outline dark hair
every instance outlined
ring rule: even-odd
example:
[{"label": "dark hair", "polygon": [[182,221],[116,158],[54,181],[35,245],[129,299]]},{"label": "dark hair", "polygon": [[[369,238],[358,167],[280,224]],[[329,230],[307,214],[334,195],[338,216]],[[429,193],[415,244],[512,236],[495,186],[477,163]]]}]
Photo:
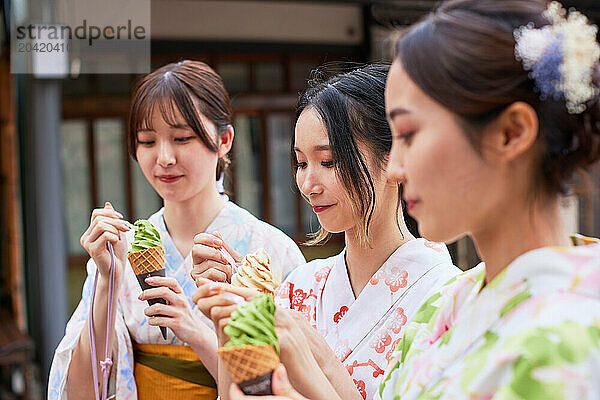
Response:
[{"label": "dark hair", "polygon": [[[324,82],[314,83],[298,100],[296,120],[305,109],[313,109],[318,112],[326,128],[336,172],[351,200],[361,240],[366,243],[375,205],[375,192],[372,173],[367,166],[369,162],[379,174],[384,172],[392,141],[391,131],[386,119],[384,92],[389,65],[375,64],[335,76]],[[320,243],[328,237],[328,233],[321,229],[308,244]],[[360,151],[359,144],[364,145],[368,152],[368,161]],[[296,157],[292,155],[293,170],[297,171]]]},{"label": "dark hair", "polygon": [[[202,62],[185,60],[180,62],[166,65],[147,75],[138,82],[133,92],[129,118],[128,145],[130,155],[136,160],[137,132],[143,130],[152,129],[151,122],[152,113],[157,104],[165,122],[170,125],[175,125],[175,108],[180,112],[184,120],[210,150],[216,153],[218,149],[217,143],[208,133],[202,123],[198,111],[214,123],[219,134],[225,134],[233,120],[229,96],[222,79],[212,68]],[[216,179],[220,178],[230,163],[227,155],[217,161]]]},{"label": "dark hair", "polygon": [[600,112],[598,95],[588,102],[586,111],[576,115],[568,114],[564,99],[542,99],[527,71],[515,57],[515,43],[514,32],[516,28],[532,23],[538,28],[550,24],[543,14],[549,2],[544,0],[453,0],[442,3],[439,8],[405,33],[397,42],[396,53],[406,73],[426,94],[443,106],[456,114],[474,147],[480,149],[481,129],[495,119],[510,104],[520,101],[528,103],[536,112],[539,120],[540,135],[538,139],[542,149],[535,181],[547,194],[567,193],[567,183],[576,171],[586,169],[600,157]]}]

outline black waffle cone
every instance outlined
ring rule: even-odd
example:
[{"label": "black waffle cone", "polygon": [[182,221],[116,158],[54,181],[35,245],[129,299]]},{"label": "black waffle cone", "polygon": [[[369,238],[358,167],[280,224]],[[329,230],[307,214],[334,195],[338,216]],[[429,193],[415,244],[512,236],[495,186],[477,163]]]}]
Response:
[{"label": "black waffle cone", "polygon": [[255,378],[251,379],[238,383],[238,385],[244,394],[249,395],[262,395],[260,396],[269,395],[273,395],[272,390],[272,380],[273,370],[267,373],[259,376]]},{"label": "black waffle cone", "polygon": [[[142,290],[146,290],[154,287],[145,282],[145,279],[149,277],[157,276],[161,277],[165,277],[165,269],[162,269],[137,275],[135,275]],[[166,304],[165,300],[161,298],[155,299],[150,299],[146,302],[151,306],[158,303]],[[165,341],[167,338],[167,328],[160,326],[161,333]]]}]

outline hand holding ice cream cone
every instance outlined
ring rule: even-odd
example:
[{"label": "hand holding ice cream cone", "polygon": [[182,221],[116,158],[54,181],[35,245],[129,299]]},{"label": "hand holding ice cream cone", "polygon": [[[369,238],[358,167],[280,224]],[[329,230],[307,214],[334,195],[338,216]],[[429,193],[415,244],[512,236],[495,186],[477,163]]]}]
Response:
[{"label": "hand holding ice cream cone", "polygon": [[271,382],[273,372],[279,364],[279,345],[275,329],[274,315],[276,307],[271,296],[267,294],[257,295],[251,302],[239,305],[235,311],[231,314],[231,318],[224,330],[230,339],[222,348],[218,349],[219,358],[226,366],[234,381],[246,395],[265,395],[272,394]]},{"label": "hand holding ice cream cone", "polygon": [[116,277],[116,282],[118,282],[124,266],[127,252],[127,242],[123,233],[130,230],[127,222],[123,220],[123,216],[115,210],[108,201],[103,208],[93,210],[89,227],[83,234],[80,240],[81,244],[94,261],[100,273],[100,280],[108,280],[111,261],[111,257],[107,245],[110,241],[113,247],[115,257],[116,269],[115,273]]},{"label": "hand holding ice cream cone", "polygon": [[222,239],[217,231],[212,234],[206,233],[200,233],[194,237],[194,245],[192,249],[193,268],[190,274],[195,281],[199,278],[205,278],[217,282],[225,282],[230,283],[233,272],[234,273],[235,266],[241,262],[242,256],[234,249]]},{"label": "hand holding ice cream cone", "polygon": [[235,383],[231,385],[230,392],[230,400],[256,399],[273,400],[308,400],[296,391],[292,386],[289,380],[284,366],[280,365],[273,373],[273,377],[272,388],[273,396],[264,396],[258,397],[245,395]]},{"label": "hand holding ice cream cone", "polygon": [[215,327],[220,346],[224,345],[230,338],[224,332],[224,328],[230,320],[230,316],[236,309],[239,304],[251,301],[255,297],[261,293],[254,289],[231,286],[231,284],[214,282],[204,278],[199,278],[197,281],[198,288],[192,297],[198,308],[206,317],[211,319]]}]

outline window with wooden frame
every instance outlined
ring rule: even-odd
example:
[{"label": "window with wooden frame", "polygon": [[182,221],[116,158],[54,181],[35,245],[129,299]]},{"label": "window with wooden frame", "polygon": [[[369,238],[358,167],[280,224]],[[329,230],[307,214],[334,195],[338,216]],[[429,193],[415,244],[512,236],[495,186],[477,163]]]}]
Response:
[{"label": "window with wooden frame", "polygon": [[[306,239],[306,234],[318,229],[318,221],[297,191],[291,168],[290,152],[295,120],[294,108],[299,93],[306,88],[310,72],[322,62],[320,56],[260,55],[242,55],[238,56],[223,56],[189,57],[207,62],[223,77],[232,99],[236,137],[230,154],[233,162],[226,178],[225,187],[232,200],[258,217],[278,227],[300,243]],[[130,92],[138,77],[131,75],[83,75],[65,82],[63,100],[63,119],[61,132],[65,202],[69,249],[69,265],[82,266],[87,258],[79,243],[79,238],[89,224],[91,210],[110,200],[129,220],[149,216],[161,206],[161,200],[143,176],[139,167],[127,154],[126,127]],[[170,59],[155,60],[156,67],[169,63]]]}]

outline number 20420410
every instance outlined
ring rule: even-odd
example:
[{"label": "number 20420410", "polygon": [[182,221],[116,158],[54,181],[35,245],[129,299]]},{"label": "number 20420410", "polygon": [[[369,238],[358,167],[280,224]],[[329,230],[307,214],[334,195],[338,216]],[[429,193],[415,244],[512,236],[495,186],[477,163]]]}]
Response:
[{"label": "number 20420410", "polygon": [[26,53],[35,52],[45,53],[56,52],[62,52],[69,51],[70,46],[69,44],[61,43],[42,42],[40,43],[18,43],[18,52],[28,52]]}]

